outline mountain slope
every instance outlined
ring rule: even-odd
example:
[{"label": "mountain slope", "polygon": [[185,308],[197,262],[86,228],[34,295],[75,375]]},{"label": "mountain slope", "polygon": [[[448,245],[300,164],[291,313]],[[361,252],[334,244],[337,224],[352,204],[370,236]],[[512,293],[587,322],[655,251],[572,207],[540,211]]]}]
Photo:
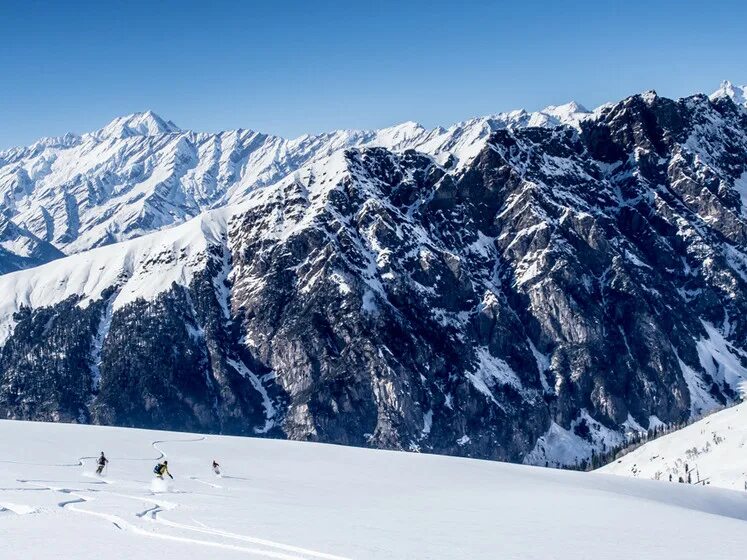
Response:
[{"label": "mountain slope", "polygon": [[9,219],[0,216],[0,274],[33,267],[62,257],[65,255],[51,244],[40,239],[28,231],[19,227]]},{"label": "mountain slope", "polygon": [[[580,557],[618,559],[664,557],[740,559],[747,544],[743,495],[734,492],[627,479],[590,473],[568,472],[472,460],[286,442],[125,429],[0,421],[0,511],[0,553],[3,557],[95,559],[126,554],[141,557],[152,556],[155,546],[161,559],[247,558],[315,559],[472,558],[574,559]],[[167,458],[174,480],[167,484],[151,482],[153,466],[160,457]],[[94,459],[104,449],[110,461],[103,479],[92,474]],[[217,478],[209,468],[214,458],[222,465],[223,477]]]},{"label": "mountain slope", "polygon": [[0,292],[15,294],[0,307],[0,415],[10,418],[59,420],[269,436],[451,454],[550,465],[580,464],[596,452],[624,443],[627,432],[685,422],[736,400],[738,385],[747,378],[744,316],[747,311],[747,220],[740,194],[747,169],[747,112],[728,96],[666,99],[649,92],[604,107],[569,126],[507,127],[487,134],[478,151],[458,160],[412,150],[352,148],[317,157],[275,182],[243,193],[236,204],[212,211],[178,227],[0,277]]},{"label": "mountain slope", "polygon": [[599,472],[667,482],[671,474],[673,483],[681,478],[694,484],[701,484],[734,490],[744,491],[747,483],[747,464],[744,447],[747,440],[747,404],[742,403],[733,407],[714,413],[682,429],[649,442],[611,463],[601,468]]}]

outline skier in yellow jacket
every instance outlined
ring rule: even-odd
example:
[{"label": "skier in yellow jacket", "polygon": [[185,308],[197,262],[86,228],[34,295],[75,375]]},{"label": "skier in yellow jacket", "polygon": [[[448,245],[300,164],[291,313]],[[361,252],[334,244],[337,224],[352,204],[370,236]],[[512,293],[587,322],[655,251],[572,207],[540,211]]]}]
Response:
[{"label": "skier in yellow jacket", "polygon": [[168,470],[168,461],[164,460],[163,463],[159,463],[154,469],[154,473],[156,474],[159,479],[163,479],[164,475],[168,475],[172,480],[173,477]]}]

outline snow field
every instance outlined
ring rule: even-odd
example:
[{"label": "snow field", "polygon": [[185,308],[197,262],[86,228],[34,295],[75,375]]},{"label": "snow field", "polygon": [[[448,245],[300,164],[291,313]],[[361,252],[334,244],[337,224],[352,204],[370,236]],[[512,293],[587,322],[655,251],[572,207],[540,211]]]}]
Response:
[{"label": "snow field", "polygon": [[[741,558],[746,545],[747,494],[723,490],[438,456],[380,451],[307,443],[88,426],[0,421],[0,558],[121,558],[157,554],[160,559],[255,558],[311,559],[380,558],[576,559],[581,558]],[[164,455],[176,480],[151,490],[153,465]],[[110,461],[105,478],[93,474],[96,455],[103,449]],[[222,464],[223,476],[217,478],[210,468],[213,458]]]}]

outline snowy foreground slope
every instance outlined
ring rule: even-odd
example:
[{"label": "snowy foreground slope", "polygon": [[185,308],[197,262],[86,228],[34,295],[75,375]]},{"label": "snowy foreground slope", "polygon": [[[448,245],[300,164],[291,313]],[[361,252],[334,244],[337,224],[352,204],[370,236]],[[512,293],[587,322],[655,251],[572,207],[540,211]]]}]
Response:
[{"label": "snowy foreground slope", "polygon": [[600,472],[650,479],[656,479],[668,482],[670,473],[675,482],[681,477],[687,481],[686,464],[693,484],[703,480],[707,485],[744,491],[747,478],[747,403],[743,403],[713,414],[687,427],[647,443],[616,461],[601,468]]},{"label": "snowy foreground slope", "polygon": [[[2,421],[0,425],[0,558],[158,558],[163,559],[240,558],[325,559],[358,558],[519,558],[523,559],[634,558],[742,558],[747,542],[747,495],[725,490],[633,480],[592,473],[569,472],[449,457],[348,448],[318,444],[88,426]],[[176,479],[167,492],[152,492],[152,466],[164,454]],[[103,449],[112,460],[104,479],[92,475],[93,456]],[[223,478],[215,477],[208,468],[213,457],[223,464]]]}]

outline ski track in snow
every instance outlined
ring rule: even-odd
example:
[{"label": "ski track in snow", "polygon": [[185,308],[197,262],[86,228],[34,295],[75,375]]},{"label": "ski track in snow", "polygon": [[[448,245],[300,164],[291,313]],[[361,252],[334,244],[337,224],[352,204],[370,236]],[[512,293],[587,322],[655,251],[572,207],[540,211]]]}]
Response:
[{"label": "ski track in snow", "polygon": [[204,441],[206,437],[203,436],[195,438],[168,440],[156,440],[151,444],[154,449],[159,452],[159,456],[153,459],[157,461],[168,457],[167,453],[160,448],[157,444],[172,443],[186,443]]},{"label": "ski track in snow", "polygon": [[194,481],[214,488],[219,489],[223,488],[222,486],[206,481],[204,481],[195,476],[190,476],[189,478]]},{"label": "ski track in snow", "polygon": [[[26,485],[13,488],[0,488],[0,492],[15,491],[54,492],[71,497],[57,502],[57,507],[64,510],[105,520],[119,530],[150,538],[172,541],[239,552],[254,556],[284,560],[307,560],[312,559],[335,560],[351,560],[344,557],[210,527],[194,519],[195,525],[174,522],[160,516],[161,512],[177,509],[178,504],[158,498],[94,489],[79,489],[62,486],[46,485],[54,481],[30,479],[16,479],[19,484]],[[130,522],[120,516],[83,507],[96,502],[98,497],[115,497],[151,504],[147,509],[133,513],[134,521]],[[207,438],[203,436],[197,438],[158,440],[151,442],[151,446],[160,454],[154,458],[118,458],[117,460],[143,461],[160,460],[169,456],[158,444],[201,442]],[[0,513],[9,512],[19,515],[39,513],[39,508],[27,505],[0,501]],[[85,460],[96,460],[97,456],[83,456],[75,463],[32,463],[16,461],[1,461],[10,464],[58,467],[85,467]],[[190,534],[195,533],[219,539],[255,545],[249,546],[192,537],[163,532],[162,527]],[[200,479],[195,475],[186,478],[219,490],[224,487]],[[154,531],[138,526],[139,521],[158,526],[160,530]],[[116,484],[116,481],[100,480],[96,481],[80,481],[86,484]],[[96,477],[93,473],[82,472],[83,477]],[[232,477],[236,480],[250,480],[244,477]],[[171,493],[183,493],[178,491],[167,490]]]},{"label": "ski track in snow", "polygon": [[211,528],[172,522],[154,514],[151,519],[161,524],[172,527],[207,534],[230,538],[236,540],[279,549],[285,551],[328,560],[350,560],[345,557],[314,551],[308,549],[297,547],[263,539],[256,538]]}]

